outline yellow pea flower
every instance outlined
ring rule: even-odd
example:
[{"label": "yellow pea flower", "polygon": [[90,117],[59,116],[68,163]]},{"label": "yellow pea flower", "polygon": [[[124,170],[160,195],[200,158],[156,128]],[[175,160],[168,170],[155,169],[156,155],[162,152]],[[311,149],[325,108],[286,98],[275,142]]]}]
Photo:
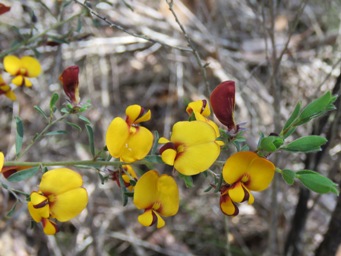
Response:
[{"label": "yellow pea flower", "polygon": [[205,100],[200,100],[192,102],[189,103],[186,109],[186,112],[190,115],[195,112],[199,113],[205,117],[207,117],[211,114],[209,105],[207,101],[207,100],[203,99]]},{"label": "yellow pea flower", "polygon": [[247,200],[249,204],[253,204],[255,198],[250,191],[261,191],[266,189],[272,181],[275,171],[275,167],[273,163],[266,159],[257,155],[256,153],[248,151],[243,152],[237,152],[228,158],[223,168],[223,178],[227,185],[221,188],[221,196],[220,205],[223,212],[228,215],[238,215],[238,207],[233,203],[239,203]]},{"label": "yellow pea flower", "polygon": [[144,127],[139,125],[139,123],[144,122],[150,120],[151,116],[150,109],[146,112],[141,106],[137,105],[129,105],[126,110],[126,120],[119,117],[114,118],[110,124],[106,133],[106,144],[109,152],[113,157],[122,159],[121,161],[128,163],[143,159],[148,153],[152,147],[153,139],[153,135],[148,129]]},{"label": "yellow pea flower", "polygon": [[13,76],[12,83],[18,86],[20,86],[24,85],[28,87],[32,87],[32,83],[28,78],[32,77],[36,77],[40,75],[41,71],[42,71],[41,66],[38,60],[34,58],[29,56],[25,56],[20,59],[17,57],[13,55],[9,55],[4,58],[4,67],[7,72]]},{"label": "yellow pea flower", "polygon": [[82,187],[83,182],[81,175],[74,171],[66,168],[60,168],[51,170],[43,174],[41,182],[38,191],[33,191],[30,196],[30,202],[28,202],[28,209],[30,214],[34,221],[38,222],[42,222],[44,228],[44,232],[49,235],[54,234],[58,231],[56,223],[50,219],[55,219],[61,222],[66,222],[80,214],[85,208],[88,202],[88,197],[86,189]]},{"label": "yellow pea flower", "polygon": [[6,84],[1,75],[0,76],[0,95],[4,95],[11,100],[14,101],[16,100],[16,96],[14,92],[12,90],[10,86]]},{"label": "yellow pea flower", "polygon": [[4,163],[4,155],[0,150],[0,170],[2,170]]},{"label": "yellow pea flower", "polygon": [[144,213],[138,216],[138,221],[144,226],[150,226],[156,223],[157,228],[161,228],[166,224],[162,217],[166,217],[173,216],[178,212],[179,204],[179,194],[177,185],[174,179],[170,176],[164,174],[159,176],[158,172],[154,170],[150,170],[140,177],[135,186],[134,196],[133,201],[135,205],[138,209],[143,209]]},{"label": "yellow pea flower", "polygon": [[170,140],[163,137],[159,139],[159,143],[164,144],[160,149],[160,152],[163,162],[174,167],[180,173],[188,176],[197,174],[206,170],[213,164],[220,154],[220,146],[224,143],[216,140],[217,136],[214,128],[206,122],[202,121],[182,121],[174,124]]}]

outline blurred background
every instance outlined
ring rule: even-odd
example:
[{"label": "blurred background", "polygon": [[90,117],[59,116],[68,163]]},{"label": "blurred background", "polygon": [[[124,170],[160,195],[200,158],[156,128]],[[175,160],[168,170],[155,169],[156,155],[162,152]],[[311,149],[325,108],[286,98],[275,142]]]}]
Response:
[{"label": "blurred background", "polygon": [[[207,98],[209,92],[223,80],[235,80],[237,87],[235,119],[237,123],[245,122],[247,144],[255,150],[260,135],[279,131],[298,101],[304,105],[329,90],[340,95],[341,39],[341,2],[337,0],[314,1],[298,0],[281,1],[231,0],[148,0],[70,1],[39,0],[7,1],[1,3],[11,7],[10,11],[0,16],[0,31],[1,69],[3,57],[10,53],[18,56],[31,55],[39,59],[44,73],[32,81],[33,88],[16,88],[17,102],[12,102],[4,97],[0,97],[0,151],[4,152],[7,161],[15,158],[15,116],[20,116],[25,126],[25,145],[46,126],[45,120],[32,108],[35,104],[48,111],[51,94],[56,92],[62,95],[57,107],[61,107],[67,101],[58,78],[66,67],[77,64],[80,68],[79,82],[81,102],[91,101],[92,107],[84,114],[93,124],[96,148],[103,148],[106,128],[115,116],[124,116],[126,105],[139,104],[152,111],[152,120],[144,124],[149,129],[158,131],[160,135],[168,137],[174,122],[188,118],[185,109],[189,101]],[[120,190],[114,180],[102,184],[95,170],[77,169],[83,176],[89,195],[89,205],[77,218],[61,225],[61,231],[55,236],[45,236],[40,226],[30,228],[30,221],[24,196],[17,204],[13,216],[6,216],[17,200],[5,189],[0,189],[0,255],[221,255],[333,255],[323,250],[322,242],[328,238],[329,223],[333,215],[341,228],[341,210],[336,206],[338,198],[334,195],[319,195],[311,193],[297,184],[288,187],[281,179],[276,179],[277,188],[257,193],[254,205],[241,204],[239,216],[231,218],[223,215],[219,207],[219,194],[204,191],[209,185],[203,174],[194,178],[195,188],[187,189],[180,179],[181,205],[178,215],[166,219],[166,227],[158,230],[154,227],[144,228],[137,221],[138,211],[130,201],[126,207],[122,206]],[[330,141],[320,153],[307,155],[282,153],[272,159],[279,168],[314,169],[339,184],[341,163],[340,104],[337,100],[338,110],[299,129],[291,137],[313,134],[323,134]],[[58,124],[55,129],[67,129],[69,134],[42,138],[21,160],[26,161],[59,161],[91,159],[84,121],[69,119],[84,128],[81,132],[65,124]],[[0,182],[29,193],[38,187],[40,177],[34,177],[24,182],[9,184],[1,175]],[[171,169],[160,165],[160,171],[170,173]],[[334,250],[339,244],[335,240],[333,245],[324,245]],[[276,196],[278,204],[273,205],[272,191]],[[3,72],[4,79],[10,81],[8,75]]]}]

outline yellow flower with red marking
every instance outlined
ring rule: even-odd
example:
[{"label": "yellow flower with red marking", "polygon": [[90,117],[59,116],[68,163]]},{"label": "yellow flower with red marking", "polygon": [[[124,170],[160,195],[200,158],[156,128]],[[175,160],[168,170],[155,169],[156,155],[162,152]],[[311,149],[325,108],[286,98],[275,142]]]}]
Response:
[{"label": "yellow flower with red marking", "polygon": [[174,167],[180,173],[188,176],[200,173],[208,169],[213,164],[220,154],[220,147],[224,143],[217,140],[217,135],[215,130],[211,125],[204,121],[182,121],[174,124],[170,140],[163,137],[159,139],[159,143],[164,144],[160,149],[160,152],[163,162]]},{"label": "yellow flower with red marking", "polygon": [[254,197],[250,191],[260,191],[264,190],[268,187],[272,180],[276,169],[273,163],[266,159],[257,155],[256,153],[248,151],[243,152],[237,152],[227,159],[223,168],[223,179],[228,185],[222,186],[220,203],[221,209],[227,215],[238,215],[238,208],[235,203],[240,203],[246,201],[252,205],[254,201]]},{"label": "yellow flower with red marking", "polygon": [[55,219],[61,222],[66,222],[80,214],[85,208],[88,202],[88,195],[86,189],[82,187],[83,182],[81,175],[74,171],[66,168],[59,168],[57,169],[51,170],[43,174],[41,182],[38,191],[33,191],[30,195],[30,202],[28,202],[28,209],[30,214],[34,221],[38,222],[42,222],[45,233],[49,235],[55,234],[58,230],[56,223],[51,219]]},{"label": "yellow flower with red marking", "polygon": [[179,194],[177,185],[174,179],[170,176],[164,174],[159,176],[158,172],[154,170],[150,170],[140,177],[135,186],[133,202],[138,209],[144,210],[143,214],[139,215],[138,220],[143,226],[150,226],[156,223],[157,228],[161,228],[166,224],[162,217],[166,217],[173,216],[178,212],[179,204]]},{"label": "yellow flower with red marking", "polygon": [[11,100],[14,101],[16,100],[16,96],[14,92],[12,90],[10,86],[6,84],[1,75],[0,76],[0,95],[4,95]]},{"label": "yellow flower with red marking", "polygon": [[146,112],[141,106],[137,105],[129,105],[126,110],[126,118],[125,120],[117,116],[110,124],[106,133],[106,144],[109,152],[113,157],[122,159],[121,161],[129,163],[139,160],[143,159],[147,155],[150,150],[152,146],[153,140],[153,134],[146,128],[140,125],[140,123],[150,120],[151,115],[150,109]]},{"label": "yellow flower with red marking", "polygon": [[18,86],[20,86],[24,85],[28,87],[32,87],[32,83],[29,79],[29,78],[33,78],[39,76],[42,71],[41,66],[38,60],[30,56],[25,56],[20,59],[17,57],[13,55],[9,55],[4,58],[4,68],[7,72],[13,76],[12,83]]}]

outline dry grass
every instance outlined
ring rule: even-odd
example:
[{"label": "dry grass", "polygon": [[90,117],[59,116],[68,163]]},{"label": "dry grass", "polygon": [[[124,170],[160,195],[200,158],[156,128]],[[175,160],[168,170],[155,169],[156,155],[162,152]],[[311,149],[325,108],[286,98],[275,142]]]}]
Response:
[{"label": "dry grass", "polygon": [[[145,126],[167,136],[176,120],[186,119],[185,106],[191,100],[202,98],[222,80],[234,79],[238,85],[236,118],[238,122],[247,122],[247,139],[251,148],[255,148],[260,132],[267,134],[274,131],[274,117],[279,114],[283,123],[298,100],[308,102],[327,90],[331,90],[340,71],[340,37],[339,30],[341,5],[339,1],[309,1],[299,17],[295,16],[301,3],[297,1],[282,1],[276,10],[273,34],[277,53],[284,52],[278,75],[278,89],[282,95],[279,103],[274,100],[275,93],[271,83],[271,44],[268,32],[271,23],[270,8],[265,1],[226,1],[222,0],[192,1],[174,1],[173,9],[201,60],[201,65],[171,12],[166,1],[135,1],[131,0],[89,1],[91,8],[107,20],[100,20],[75,1],[16,1],[6,1],[12,7],[11,12],[0,16],[0,46],[3,53],[29,33],[38,34],[77,13],[82,13],[79,17],[48,32],[29,47],[23,47],[13,52],[18,55],[37,54],[45,73],[35,81],[32,89],[17,89],[18,102],[12,103],[0,97],[0,150],[4,152],[8,160],[14,158],[14,116],[20,116],[24,122],[26,142],[44,128],[44,122],[32,108],[36,104],[47,110],[50,96],[54,92],[63,93],[57,77],[69,65],[80,65],[80,85],[82,101],[91,100],[92,106],[85,116],[93,122],[97,148],[104,146],[104,135],[109,122],[116,116],[122,116],[127,105],[136,103],[151,109],[153,117]],[[1,189],[0,255],[210,255],[226,255],[226,220],[230,227],[229,234],[232,255],[263,255],[268,247],[269,217],[272,210],[269,190],[256,195],[256,203],[252,206],[242,206],[238,217],[226,219],[219,210],[219,195],[203,192],[209,183],[202,175],[195,179],[196,188],[187,190],[181,182],[181,207],[178,215],[167,219],[167,227],[159,230],[141,227],[136,220],[139,213],[130,202],[126,208],[122,206],[120,191],[114,182],[101,184],[95,170],[79,169],[84,177],[90,200],[87,209],[71,222],[63,224],[57,236],[46,237],[38,227],[31,228],[24,197],[18,204],[12,218],[5,217],[15,200],[5,189]],[[39,161],[90,159],[86,133],[67,127],[69,135],[44,138],[22,160]],[[312,196],[312,206],[304,235],[304,255],[311,255],[322,239],[335,203],[335,196]],[[283,246],[297,199],[298,184],[290,188],[281,181],[277,195],[279,202],[279,248]],[[337,170],[331,178],[338,182],[340,167],[340,125],[319,171],[326,174],[333,168]],[[304,155],[288,156],[283,153],[276,164],[281,167],[302,168]],[[39,178],[35,177],[25,182],[10,185],[28,193],[37,186]],[[55,46],[46,45],[46,40],[56,39],[67,43]],[[312,127],[306,126],[298,130],[299,135],[309,134]],[[274,114],[276,104],[280,104],[281,112]],[[170,169],[159,168],[166,173]],[[110,27],[108,21],[116,26]],[[64,123],[57,128],[64,128]],[[8,182],[1,177],[1,182]]]}]

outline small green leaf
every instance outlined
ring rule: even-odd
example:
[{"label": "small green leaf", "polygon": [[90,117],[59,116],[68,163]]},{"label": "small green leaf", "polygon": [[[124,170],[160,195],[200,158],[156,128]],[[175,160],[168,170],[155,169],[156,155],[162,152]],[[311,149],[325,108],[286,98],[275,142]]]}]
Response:
[{"label": "small green leaf", "polygon": [[67,134],[67,131],[63,130],[58,130],[56,131],[52,131],[45,134],[45,136],[50,136],[63,135]]},{"label": "small green leaf", "polygon": [[264,137],[259,144],[260,145],[258,149],[261,150],[263,150],[269,152],[274,152],[280,147],[283,145],[283,140],[281,137],[275,136],[267,136],[269,137]]},{"label": "small green leaf", "polygon": [[78,116],[80,120],[84,121],[86,124],[91,125],[92,124],[90,120],[84,116],[80,115]]},{"label": "small green leaf", "polygon": [[302,183],[305,186],[309,189],[315,192],[320,194],[329,193],[333,193],[337,195],[339,195],[339,190],[338,185],[328,178],[318,173],[311,170],[304,170],[296,172],[296,176]]},{"label": "small green leaf", "polygon": [[160,155],[149,155],[145,157],[144,160],[148,161],[146,162],[154,163],[158,163],[163,164],[164,162],[163,163],[162,159]]},{"label": "small green leaf", "polygon": [[294,182],[296,174],[294,171],[288,169],[284,169],[281,174],[283,179],[288,185],[292,185]]},{"label": "small green leaf", "polygon": [[94,134],[92,126],[91,126],[87,124],[85,126],[87,131],[89,142],[89,148],[91,153],[93,157],[95,156],[95,152],[94,139]]},{"label": "small green leaf", "polygon": [[16,125],[16,139],[15,143],[16,153],[17,157],[19,155],[22,148],[24,132],[24,129],[22,121],[19,117],[15,117]]},{"label": "small green leaf", "polygon": [[67,121],[66,123],[72,127],[75,128],[81,132],[82,130],[82,128],[78,125],[74,123],[70,122]]},{"label": "small green leaf", "polygon": [[150,155],[156,155],[158,152],[159,143],[158,145],[159,135],[158,131],[154,130],[156,131],[153,131],[153,143]]},{"label": "small green leaf", "polygon": [[8,181],[13,182],[17,182],[22,181],[28,179],[32,177],[39,171],[40,167],[36,166],[31,168],[19,171],[14,173],[7,178]]},{"label": "small green leaf", "polygon": [[[299,101],[296,105],[294,110],[288,119],[284,126],[282,131],[284,131],[288,129],[297,118],[299,115],[301,108],[301,104]],[[283,135],[285,135],[284,133]]]},{"label": "small green leaf", "polygon": [[51,114],[55,112],[57,108],[56,109],[56,105],[55,107],[56,103],[59,99],[59,94],[57,93],[53,93],[50,100],[50,112]]},{"label": "small green leaf", "polygon": [[48,116],[47,116],[43,110],[38,106],[34,106],[34,109],[43,117],[47,120],[49,120]]},{"label": "small green leaf", "polygon": [[301,152],[308,153],[312,152],[321,151],[321,146],[325,144],[327,141],[327,139],[323,137],[315,135],[309,135],[311,136],[307,136],[299,138],[293,141],[284,147],[282,147],[282,149],[287,151],[294,152]]},{"label": "small green leaf", "polygon": [[11,218],[15,212],[16,207],[18,203],[18,201],[16,201],[11,208],[7,213],[6,216],[7,218]]},{"label": "small green leaf", "polygon": [[192,176],[187,176],[180,173],[179,172],[179,177],[184,181],[187,188],[192,188],[193,186],[193,181]]},{"label": "small green leaf", "polygon": [[126,188],[125,183],[123,179],[121,173],[119,176],[119,182],[121,190],[121,193],[123,206],[126,206],[128,202],[128,198],[127,193],[129,193]]}]

